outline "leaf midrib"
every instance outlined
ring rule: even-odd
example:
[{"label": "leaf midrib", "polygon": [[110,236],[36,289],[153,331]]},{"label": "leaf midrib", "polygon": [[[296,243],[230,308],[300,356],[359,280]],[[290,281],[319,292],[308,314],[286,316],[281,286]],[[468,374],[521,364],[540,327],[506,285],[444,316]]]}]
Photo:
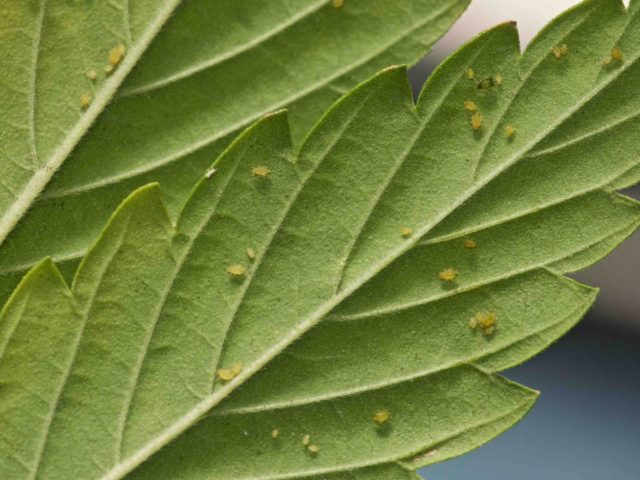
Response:
[{"label": "leaf midrib", "polygon": [[[164,7],[160,9],[156,18],[149,26],[136,45],[132,47],[129,53],[116,70],[105,82],[103,87],[87,109],[52,154],[47,161],[38,166],[33,175],[13,201],[0,217],[0,243],[1,245],[28,210],[75,147],[114,95],[121,84],[182,0],[167,0]],[[33,94],[32,107],[30,115],[35,115],[35,94]],[[35,135],[35,123],[32,117],[31,122],[32,134]],[[41,13],[44,20],[45,0],[43,0]]]}]

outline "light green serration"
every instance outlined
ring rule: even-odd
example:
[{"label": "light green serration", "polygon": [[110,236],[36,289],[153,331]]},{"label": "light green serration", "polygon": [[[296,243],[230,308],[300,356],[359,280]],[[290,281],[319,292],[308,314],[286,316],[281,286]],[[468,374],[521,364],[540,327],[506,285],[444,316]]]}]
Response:
[{"label": "light green serration", "polygon": [[[267,115],[238,137],[216,162],[213,176],[204,172],[175,223],[171,221],[156,183],[138,189],[119,207],[68,288],[50,259],[33,268],[5,306],[0,323],[0,478],[161,478],[234,480],[325,479],[411,479],[416,468],[459,455],[491,439],[521,418],[535,401],[536,393],[495,375],[544,349],[578,321],[594,300],[595,291],[562,275],[598,261],[640,225],[639,204],[614,192],[612,186],[628,185],[639,165],[640,93],[640,2],[634,1],[627,13],[616,0],[594,0],[582,4],[551,23],[520,57],[516,27],[508,23],[485,33],[448,59],[431,77],[416,107],[413,103],[404,67],[387,69],[348,94],[329,110],[299,148],[293,148],[286,113]],[[498,326],[491,336],[469,327],[469,320],[479,312],[495,312]],[[475,133],[462,102],[475,101],[483,115],[483,127]],[[470,66],[479,80],[500,75],[502,83],[483,92],[465,74]],[[242,363],[241,373],[228,383],[218,380],[215,370]],[[372,417],[380,409],[390,410],[391,421],[378,427]],[[458,270],[454,282],[444,282],[437,277],[446,267]],[[604,63],[615,45],[625,54],[622,62]],[[306,433],[321,450],[314,456],[301,443]],[[243,264],[247,276],[233,279],[226,269]],[[566,43],[569,54],[557,59],[551,48]],[[257,165],[270,169],[266,178],[252,174]],[[509,123],[518,129],[511,139],[504,132]],[[474,239],[476,248],[464,248],[464,239]]]},{"label": "light green serration", "polygon": [[[173,218],[200,175],[239,132],[264,114],[288,106],[294,135],[297,144],[322,113],[342,94],[387,65],[417,62],[460,15],[470,0],[350,0],[337,10],[330,0],[113,0],[107,1],[3,0],[0,18],[0,208],[0,304],[4,302],[25,272],[45,256],[52,256],[69,280],[87,249],[96,239],[111,213],[133,189],[158,180]],[[104,74],[110,48],[125,44],[127,54],[111,75]],[[93,99],[86,112],[81,108],[80,97],[87,92]],[[93,69],[98,75],[94,82],[85,74]]]}]

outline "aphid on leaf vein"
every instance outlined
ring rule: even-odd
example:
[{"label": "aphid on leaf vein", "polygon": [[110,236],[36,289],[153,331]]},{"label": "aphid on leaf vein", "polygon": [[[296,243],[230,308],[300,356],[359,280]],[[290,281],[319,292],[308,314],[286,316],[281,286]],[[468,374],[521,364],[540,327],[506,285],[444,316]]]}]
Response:
[{"label": "aphid on leaf vein", "polygon": [[469,80],[473,80],[475,78],[475,74],[474,70],[470,67],[468,69],[467,67],[466,73],[465,71],[466,76]]},{"label": "aphid on leaf vein", "polygon": [[87,78],[92,81],[96,80],[97,76],[97,74],[96,70],[92,69],[90,71],[89,69],[86,73]]},{"label": "aphid on leaf vein", "polygon": [[484,79],[478,83],[477,88],[480,90],[487,90],[491,88],[495,85],[496,85],[494,79],[490,77]]},{"label": "aphid on leaf vein", "polygon": [[483,120],[483,116],[481,112],[475,112],[471,117],[471,125],[474,131],[478,131],[482,128]]},{"label": "aphid on leaf vein", "polygon": [[217,374],[220,379],[224,381],[229,381],[236,377],[243,369],[243,365],[241,363],[237,363],[227,368],[221,368],[217,370]]},{"label": "aphid on leaf vein", "polygon": [[511,138],[515,136],[516,131],[515,127],[511,124],[508,124],[505,128],[505,136],[506,134],[507,138]]},{"label": "aphid on leaf vein", "polygon": [[110,75],[113,71],[114,70],[114,66],[112,65],[107,65],[104,67],[104,71],[106,75]]},{"label": "aphid on leaf vein", "polygon": [[126,49],[125,44],[120,44],[110,50],[108,57],[109,61],[109,65],[116,66],[121,62],[125,55]]},{"label": "aphid on leaf vein", "polygon": [[256,258],[256,254],[254,250],[252,248],[248,248],[246,252],[247,256],[250,260],[254,260]]},{"label": "aphid on leaf vein", "polygon": [[443,270],[438,274],[438,278],[443,281],[450,282],[454,281],[457,277],[458,273],[455,269],[451,268],[447,268]]},{"label": "aphid on leaf vein", "polygon": [[403,227],[400,229],[401,235],[403,238],[407,238],[411,237],[413,233],[413,229],[408,227]]},{"label": "aphid on leaf vein", "polygon": [[469,111],[472,112],[474,112],[478,110],[478,107],[476,103],[472,101],[465,101],[464,104],[464,108]]},{"label": "aphid on leaf vein", "polygon": [[467,238],[463,240],[463,246],[467,249],[473,249],[477,247],[477,245],[476,241],[470,238]]},{"label": "aphid on leaf vein", "polygon": [[318,454],[320,450],[320,447],[316,445],[312,444],[310,446],[309,444],[307,448],[309,452],[309,453],[313,455]]},{"label": "aphid on leaf vein", "polygon": [[214,176],[217,171],[217,169],[215,168],[211,168],[206,171],[205,176],[206,179],[210,179]]},{"label": "aphid on leaf vein", "polygon": [[611,50],[610,55],[604,62],[606,65],[610,64],[613,60],[620,62],[623,60],[623,55],[621,49],[618,47],[616,47]]},{"label": "aphid on leaf vein", "polygon": [[254,166],[251,171],[254,176],[262,177],[266,177],[271,173],[270,169],[265,166]]},{"label": "aphid on leaf vein", "polygon": [[563,45],[559,45],[552,48],[552,52],[557,59],[559,59],[568,54],[568,48],[566,44],[561,44]]},{"label": "aphid on leaf vein", "polygon": [[302,442],[303,446],[309,446],[311,439],[309,434],[305,434],[303,437]]},{"label": "aphid on leaf vein", "polygon": [[83,109],[87,109],[90,104],[92,100],[91,94],[85,93],[81,95],[80,100],[80,107]]},{"label": "aphid on leaf vein", "polygon": [[273,429],[271,433],[271,437],[274,439],[276,439],[277,438],[279,434],[279,430],[277,429]]},{"label": "aphid on leaf vein", "polygon": [[247,270],[245,266],[239,264],[237,265],[233,265],[227,268],[227,272],[234,277],[242,277],[246,276],[247,272]]},{"label": "aphid on leaf vein", "polygon": [[342,7],[344,5],[345,1],[346,0],[332,0],[332,4],[334,8],[338,9]]},{"label": "aphid on leaf vein", "polygon": [[376,412],[373,417],[373,421],[379,425],[385,424],[386,423],[390,420],[391,416],[390,412],[386,409],[383,409]]}]

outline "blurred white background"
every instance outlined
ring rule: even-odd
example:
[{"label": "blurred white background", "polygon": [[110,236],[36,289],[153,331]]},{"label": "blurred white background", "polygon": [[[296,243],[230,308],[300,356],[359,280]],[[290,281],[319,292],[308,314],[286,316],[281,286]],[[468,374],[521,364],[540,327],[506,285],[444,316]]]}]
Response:
[{"label": "blurred white background", "polygon": [[[412,69],[412,79],[414,87],[418,91],[433,68],[454,51],[481,32],[503,22],[516,21],[523,50],[534,36],[552,19],[564,11],[581,2],[574,0],[472,0],[471,5],[446,36],[439,41],[430,55]],[[601,289],[592,317],[597,321],[619,326],[640,332],[640,233],[636,233],[606,259],[588,270],[574,275],[578,280]],[[640,188],[625,193],[636,198],[640,198]],[[625,0],[623,4],[628,5],[629,0]]]}]

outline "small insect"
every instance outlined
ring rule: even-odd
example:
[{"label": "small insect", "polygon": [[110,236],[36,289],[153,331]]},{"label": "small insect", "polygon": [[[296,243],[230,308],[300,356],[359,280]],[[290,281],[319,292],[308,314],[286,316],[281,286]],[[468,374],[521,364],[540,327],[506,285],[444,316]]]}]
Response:
[{"label": "small insect", "polygon": [[125,55],[126,49],[125,44],[120,44],[110,50],[108,55],[109,65],[113,66],[117,66],[121,62]]},{"label": "small insect", "polygon": [[495,84],[494,78],[490,77],[484,79],[478,83],[477,88],[480,90],[487,90],[493,87]]},{"label": "small insect", "polygon": [[485,328],[485,329],[495,325],[496,323],[497,318],[496,314],[491,312],[492,313],[482,313],[477,314],[478,316],[478,322],[480,326],[480,327]]},{"label": "small insect", "polygon": [[305,446],[309,446],[310,444],[311,439],[309,434],[306,434],[303,436],[302,443]]},{"label": "small insect", "polygon": [[516,128],[511,124],[508,124],[505,128],[505,134],[507,138],[513,138],[516,132]]},{"label": "small insect", "polygon": [[477,131],[481,129],[483,122],[483,116],[481,112],[475,112],[471,117],[471,125],[474,131]]},{"label": "small insect", "polygon": [[262,177],[266,177],[271,173],[270,169],[265,166],[254,166],[251,171],[253,176]]},{"label": "small insect", "polygon": [[243,369],[243,365],[241,363],[237,363],[227,368],[221,368],[217,370],[217,374],[220,379],[224,381],[229,381],[236,377]]},{"label": "small insect", "polygon": [[495,330],[497,322],[497,315],[492,312],[477,312],[474,317],[469,320],[469,325],[473,330],[477,327],[481,328],[485,336],[489,336],[493,334]]},{"label": "small insect", "polygon": [[458,273],[455,269],[451,268],[446,268],[439,273],[438,276],[439,279],[446,282],[450,282],[454,281],[457,277]]},{"label": "small insect", "polygon": [[242,277],[246,276],[247,272],[247,270],[245,266],[239,264],[237,265],[233,265],[227,268],[227,271],[231,276],[236,277]]},{"label": "small insect", "polygon": [[310,446],[309,444],[307,448],[310,454],[314,455],[318,454],[320,450],[319,446],[312,444]]},{"label": "small insect", "polygon": [[206,179],[210,179],[214,176],[217,171],[217,169],[215,168],[211,168],[206,171],[205,176]]},{"label": "small insect", "polygon": [[256,258],[256,254],[254,250],[252,248],[248,248],[246,252],[247,256],[250,260],[254,260]]},{"label": "small insect", "polygon": [[563,45],[559,45],[552,48],[552,52],[554,56],[558,59],[559,59],[568,54],[568,48],[566,44],[561,44]]},{"label": "small insect", "polygon": [[470,80],[474,80],[475,76],[475,74],[474,70],[470,67],[468,67],[465,73],[467,78]]},{"label": "small insect", "polygon": [[89,69],[86,73],[87,78],[92,81],[96,80],[97,76],[97,74],[96,70],[92,69],[90,71]]},{"label": "small insect", "polygon": [[279,434],[279,430],[277,429],[273,429],[271,433],[271,437],[274,439],[276,439],[277,438]]},{"label": "small insect", "polygon": [[388,410],[384,409],[376,412],[373,416],[373,421],[379,425],[385,424],[386,423],[390,420],[391,416],[390,412]]},{"label": "small insect", "polygon": [[463,240],[463,244],[464,248],[469,249],[473,249],[477,247],[477,245],[476,241],[470,238],[467,238]]},{"label": "small insect", "polygon": [[495,85],[498,86],[502,85],[502,77],[500,74],[496,74],[493,79]]},{"label": "small insect", "polygon": [[407,238],[411,237],[413,233],[413,229],[408,227],[403,227],[400,229],[401,235],[403,238]]},{"label": "small insect", "polygon": [[464,108],[469,111],[472,112],[474,112],[478,110],[478,107],[476,103],[472,101],[465,101],[464,104]]},{"label": "small insect", "polygon": [[337,9],[341,8],[344,5],[345,1],[346,0],[333,0],[332,3],[333,7]]},{"label": "small insect", "polygon": [[80,100],[80,107],[83,109],[87,109],[90,104],[92,100],[91,94],[85,93],[81,95]]},{"label": "small insect", "polygon": [[610,64],[613,60],[620,62],[623,60],[623,56],[622,51],[619,47],[616,47],[611,50],[610,55],[604,62],[606,65]]},{"label": "small insect", "polygon": [[106,75],[108,75],[112,73],[114,69],[114,66],[112,65],[107,65],[104,67],[104,71]]}]

